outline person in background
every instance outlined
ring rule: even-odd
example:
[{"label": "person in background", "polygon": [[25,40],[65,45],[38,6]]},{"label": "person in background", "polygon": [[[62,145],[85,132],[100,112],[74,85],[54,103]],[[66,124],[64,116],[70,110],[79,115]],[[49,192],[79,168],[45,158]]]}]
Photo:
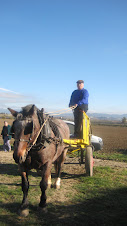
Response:
[{"label": "person in background", "polygon": [[10,143],[11,137],[10,132],[11,126],[7,124],[9,123],[6,121],[4,121],[4,124],[1,134],[3,138],[4,144],[3,145],[3,149],[5,152],[10,151],[11,151],[11,147]]},{"label": "person in background", "polygon": [[84,81],[82,80],[78,80],[77,83],[77,89],[73,91],[70,99],[69,107],[75,107],[74,111],[73,109],[74,117],[75,126],[74,129],[74,138],[78,138],[82,139],[82,132],[81,128],[83,119],[83,111],[86,112],[87,112],[88,108],[88,100],[89,94],[87,90],[88,89],[84,89]]}]

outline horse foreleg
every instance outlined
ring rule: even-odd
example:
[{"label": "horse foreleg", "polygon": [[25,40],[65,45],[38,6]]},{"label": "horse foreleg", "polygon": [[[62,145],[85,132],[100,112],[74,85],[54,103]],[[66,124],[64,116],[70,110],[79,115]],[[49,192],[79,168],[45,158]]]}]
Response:
[{"label": "horse foreleg", "polygon": [[48,180],[51,174],[51,169],[52,163],[50,164],[45,164],[47,165],[43,166],[42,175],[42,179],[40,183],[41,192],[42,192],[40,200],[39,207],[43,208],[46,207],[46,190],[48,186]]},{"label": "horse foreleg", "polygon": [[27,199],[29,187],[28,174],[25,172],[20,173],[23,175],[21,175],[22,179],[22,184],[23,198],[20,210],[19,212],[21,216],[27,216],[29,214],[28,203],[29,205],[28,200],[29,199]]}]

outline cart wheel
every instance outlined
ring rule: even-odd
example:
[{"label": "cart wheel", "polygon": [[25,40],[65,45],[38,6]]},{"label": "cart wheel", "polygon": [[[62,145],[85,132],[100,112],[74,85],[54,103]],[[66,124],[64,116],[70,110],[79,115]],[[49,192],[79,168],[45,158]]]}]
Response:
[{"label": "cart wheel", "polygon": [[93,154],[92,147],[86,147],[85,162],[85,167],[87,176],[93,176]]}]

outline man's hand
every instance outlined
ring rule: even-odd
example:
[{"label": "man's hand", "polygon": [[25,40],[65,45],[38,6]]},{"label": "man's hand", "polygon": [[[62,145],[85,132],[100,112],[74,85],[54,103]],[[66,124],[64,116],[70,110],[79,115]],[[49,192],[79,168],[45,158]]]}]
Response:
[{"label": "man's hand", "polygon": [[74,109],[79,105],[76,104],[72,106],[69,107],[73,109]]}]

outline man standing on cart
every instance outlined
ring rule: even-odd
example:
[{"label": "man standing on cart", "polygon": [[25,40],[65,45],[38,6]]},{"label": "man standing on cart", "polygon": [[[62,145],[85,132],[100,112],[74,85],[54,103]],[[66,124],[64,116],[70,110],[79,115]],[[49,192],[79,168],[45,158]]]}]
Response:
[{"label": "man standing on cart", "polygon": [[70,100],[69,107],[75,107],[74,112],[73,110],[74,116],[75,127],[74,134],[74,138],[77,138],[82,139],[82,131],[81,127],[82,129],[83,115],[83,111],[86,112],[87,112],[88,108],[88,100],[89,94],[87,90],[85,89],[84,88],[84,81],[82,80],[78,80],[77,83],[77,90],[74,90],[72,93]]}]

